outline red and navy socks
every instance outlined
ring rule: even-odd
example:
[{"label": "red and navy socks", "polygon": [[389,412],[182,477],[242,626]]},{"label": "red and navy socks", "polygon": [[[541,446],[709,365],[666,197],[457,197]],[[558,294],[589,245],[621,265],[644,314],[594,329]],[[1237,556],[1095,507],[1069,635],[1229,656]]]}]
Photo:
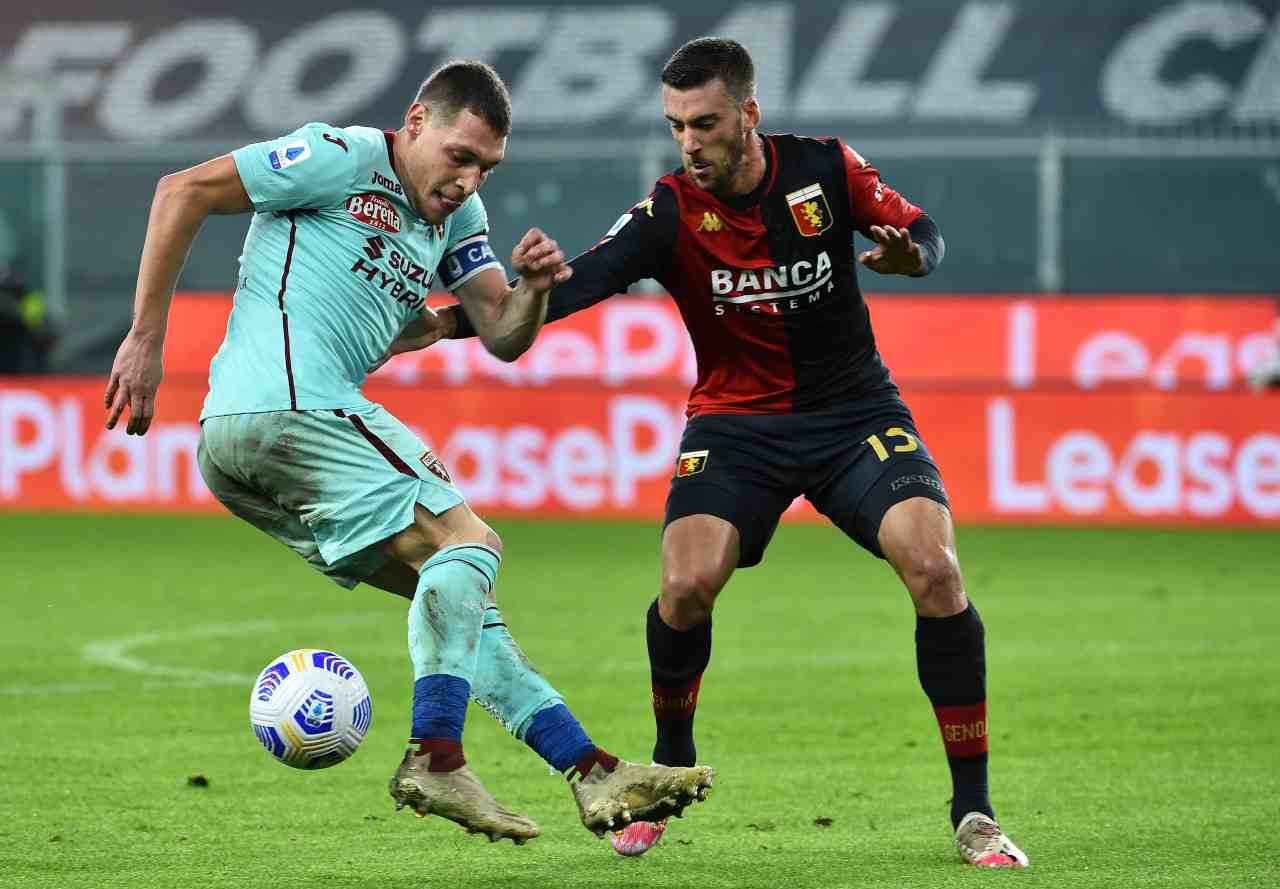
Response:
[{"label": "red and navy socks", "polygon": [[976,610],[970,603],[964,612],[944,618],[917,617],[916,636],[918,672],[921,685],[931,702],[940,728],[953,782],[951,813],[953,828],[967,813],[977,811],[995,818],[989,797],[988,774],[988,737],[984,627]]},{"label": "red and navy socks", "polygon": [[662,620],[656,599],[648,610],[646,634],[651,670],[652,703],[656,726],[656,739],[653,756],[654,762],[672,766],[692,766],[696,764],[696,749],[693,737],[693,724],[702,675],[709,663],[711,648],[711,620],[684,631],[673,629]]}]

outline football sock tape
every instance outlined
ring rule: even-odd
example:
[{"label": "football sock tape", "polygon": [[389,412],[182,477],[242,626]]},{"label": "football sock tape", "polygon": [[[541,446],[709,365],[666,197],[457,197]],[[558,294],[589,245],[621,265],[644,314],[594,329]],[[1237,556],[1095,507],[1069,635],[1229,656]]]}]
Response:
[{"label": "football sock tape", "polygon": [[418,678],[415,682],[411,739],[438,739],[461,741],[462,734],[469,694],[469,684],[461,678],[445,674],[437,674]]},{"label": "football sock tape", "polygon": [[548,764],[561,773],[565,773],[594,752],[596,747],[578,721],[563,703],[558,703],[534,714],[530,720],[523,738],[526,744],[541,756]]}]

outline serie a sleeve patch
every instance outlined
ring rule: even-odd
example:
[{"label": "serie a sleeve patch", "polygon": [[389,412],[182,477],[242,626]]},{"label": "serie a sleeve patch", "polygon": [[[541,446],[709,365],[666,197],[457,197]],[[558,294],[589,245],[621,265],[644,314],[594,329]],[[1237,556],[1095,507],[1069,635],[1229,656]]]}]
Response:
[{"label": "serie a sleeve patch", "polygon": [[270,167],[277,172],[286,168],[305,161],[311,156],[311,150],[309,144],[304,139],[295,139],[284,145],[273,148],[269,151],[267,156]]}]

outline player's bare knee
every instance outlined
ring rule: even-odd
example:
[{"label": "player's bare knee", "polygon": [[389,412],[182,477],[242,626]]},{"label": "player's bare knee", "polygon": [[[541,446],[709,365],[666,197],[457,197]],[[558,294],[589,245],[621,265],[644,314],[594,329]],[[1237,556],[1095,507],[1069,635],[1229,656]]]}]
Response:
[{"label": "player's bare knee", "polygon": [[660,604],[660,613],[664,621],[677,630],[685,630],[709,620],[722,584],[715,571],[694,569],[664,571]]},{"label": "player's bare knee", "polygon": [[437,551],[448,546],[466,545],[470,544],[490,547],[501,555],[502,549],[501,539],[493,529],[468,509],[466,514],[458,519],[447,523],[445,533],[441,538]]},{"label": "player's bare knee", "polygon": [[491,528],[484,523],[480,522],[483,526],[484,538],[481,542],[501,555],[503,550],[502,542],[500,536]]},{"label": "player's bare knee", "polygon": [[897,568],[912,598],[918,613],[924,616],[937,617],[949,616],[963,611],[967,604],[960,568],[954,551],[946,546],[934,545],[914,548]]}]

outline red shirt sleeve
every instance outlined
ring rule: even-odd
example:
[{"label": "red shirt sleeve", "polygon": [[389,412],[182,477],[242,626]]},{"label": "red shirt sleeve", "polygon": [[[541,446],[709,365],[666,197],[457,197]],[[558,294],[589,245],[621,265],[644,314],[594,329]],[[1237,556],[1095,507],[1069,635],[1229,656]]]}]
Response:
[{"label": "red shirt sleeve", "polygon": [[877,170],[847,144],[840,142],[845,166],[852,217],[856,228],[866,236],[871,225],[906,227],[916,220],[924,212],[882,181]]}]

